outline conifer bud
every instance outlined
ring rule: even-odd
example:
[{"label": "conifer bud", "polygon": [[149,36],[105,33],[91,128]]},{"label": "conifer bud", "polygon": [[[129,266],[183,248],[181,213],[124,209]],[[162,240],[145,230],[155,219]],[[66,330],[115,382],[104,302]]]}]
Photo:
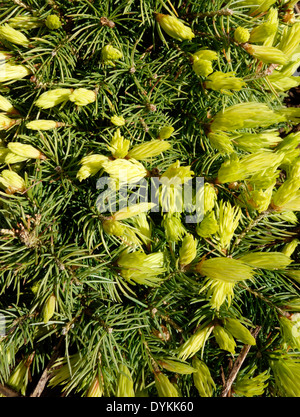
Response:
[{"label": "conifer bud", "polygon": [[278,25],[278,22],[273,22],[269,20],[267,20],[267,21],[256,27],[251,31],[249,42],[253,43],[262,42],[263,42],[276,33]]},{"label": "conifer bud", "polygon": [[119,374],[118,379],[116,396],[119,397],[135,397],[135,395],[133,385],[133,381],[129,370],[125,364],[120,364],[119,367]]},{"label": "conifer bud", "polygon": [[300,397],[300,364],[298,360],[288,356],[284,357],[277,358],[275,357],[270,360],[270,365],[272,369],[275,379],[275,383],[280,392],[281,395],[287,397]]},{"label": "conifer bud", "polygon": [[171,148],[171,144],[168,142],[162,140],[156,139],[157,140],[152,140],[139,145],[137,145],[131,149],[128,153],[128,157],[133,158],[137,160],[145,160],[149,158],[157,156],[169,149]]},{"label": "conifer bud", "polygon": [[28,129],[35,130],[49,130],[54,129],[60,127],[64,125],[64,123],[57,122],[52,120],[46,120],[40,119],[38,120],[34,120],[30,122],[27,123],[26,126]]},{"label": "conifer bud", "polygon": [[228,318],[224,320],[224,328],[229,332],[237,339],[241,341],[242,343],[250,345],[256,345],[256,341],[255,339],[247,328],[241,324],[239,320],[232,318]]},{"label": "conifer bud", "polygon": [[253,252],[242,256],[238,259],[250,265],[255,268],[267,269],[268,270],[283,269],[287,267],[292,261],[290,258],[283,253],[279,252]]},{"label": "conifer bud", "polygon": [[15,390],[23,395],[25,395],[29,377],[29,368],[28,363],[30,359],[29,358],[22,359],[16,367],[12,372],[7,382],[8,385]]},{"label": "conifer bud", "polygon": [[112,161],[107,158],[102,164],[102,168],[106,171],[114,182],[117,189],[123,184],[132,184],[137,182],[148,175],[148,172],[144,166],[138,161],[132,158],[129,160],[119,158]]},{"label": "conifer bud", "polygon": [[232,238],[233,238],[235,231],[239,224],[239,221],[241,217],[242,213],[240,208],[232,206],[229,202],[224,202],[222,199],[219,204],[218,213],[218,225],[219,225],[216,239],[219,241],[219,247],[226,250],[229,246]]},{"label": "conifer bud", "polygon": [[244,49],[251,55],[255,58],[267,64],[273,64],[284,65],[287,63],[288,59],[287,55],[279,49],[271,46],[255,45],[245,44]]},{"label": "conifer bud", "polygon": [[234,339],[230,333],[220,325],[216,325],[213,330],[213,333],[217,343],[221,349],[225,350],[233,354],[235,353],[235,350],[236,344]]},{"label": "conifer bud", "polygon": [[287,348],[289,346],[293,349],[300,350],[300,313],[296,313],[291,316],[291,318],[288,318],[282,315],[279,319],[280,327],[284,344],[285,344]]},{"label": "conifer bud", "polygon": [[123,53],[116,48],[115,48],[111,45],[107,45],[102,48],[101,53],[102,60],[105,65],[115,66],[115,65],[114,61],[123,58]]},{"label": "conifer bud", "polygon": [[3,39],[4,41],[8,41],[14,44],[23,46],[27,47],[29,43],[29,41],[25,35],[21,32],[13,28],[8,24],[3,24],[5,25],[0,26],[0,39]]},{"label": "conifer bud", "polygon": [[35,148],[31,145],[25,144],[23,144],[19,142],[9,142],[7,146],[10,151],[15,154],[25,158],[37,159],[41,159],[42,160],[46,159],[45,155],[42,154],[39,150]]},{"label": "conifer bud", "polygon": [[142,202],[144,203],[138,203],[124,208],[115,213],[112,217],[113,220],[123,220],[128,218],[133,217],[147,211],[151,210],[156,204],[154,203]]},{"label": "conifer bud", "polygon": [[80,181],[94,175],[103,167],[103,163],[107,161],[108,158],[106,156],[97,154],[92,154],[82,158],[80,162],[82,166],[77,173],[77,177]]},{"label": "conifer bud", "polygon": [[186,230],[183,225],[177,213],[173,213],[175,214],[166,214],[163,219],[162,224],[163,225],[167,241],[171,241],[176,242],[182,239],[186,232]]},{"label": "conifer bud", "polygon": [[182,267],[188,265],[193,261],[196,256],[197,252],[197,240],[190,234],[186,234],[182,241],[182,245],[179,251],[179,263]]},{"label": "conifer bud", "polygon": [[124,234],[125,230],[125,226],[120,223],[119,221],[113,220],[104,220],[102,224],[104,230],[108,235],[121,236]]},{"label": "conifer bud", "polygon": [[212,62],[208,60],[199,59],[194,61],[192,67],[195,73],[199,76],[206,77],[213,72],[213,67]]},{"label": "conifer bud", "polygon": [[191,374],[196,371],[196,369],[189,365],[181,361],[175,360],[165,359],[161,359],[163,360],[157,360],[158,364],[162,366],[165,369],[171,372],[182,374],[184,375]]},{"label": "conifer bud", "polygon": [[225,154],[230,154],[234,152],[234,149],[232,145],[232,141],[230,137],[224,132],[212,132],[208,133],[208,138],[213,148],[217,149],[222,155]]},{"label": "conifer bud", "polygon": [[5,115],[0,113],[0,130],[6,130],[13,126],[15,123],[16,125],[16,120],[12,119],[11,119]]},{"label": "conifer bud", "polygon": [[4,63],[0,68],[1,68],[0,73],[0,82],[4,83],[8,81],[17,80],[21,79],[31,74],[32,72],[30,69],[23,65],[12,65],[8,63]]},{"label": "conifer bud", "polygon": [[250,38],[250,34],[249,30],[240,26],[236,28],[234,32],[234,40],[239,43],[243,43],[241,44],[248,42],[249,38]]},{"label": "conifer bud", "polygon": [[239,91],[244,87],[246,86],[246,83],[240,78],[235,77],[235,72],[232,72],[224,73],[220,71],[215,72],[209,76],[205,82],[205,87],[209,89],[211,89],[215,91],[224,90],[228,90]]},{"label": "conifer bud", "polygon": [[180,41],[193,39],[196,36],[188,26],[184,25],[184,23],[174,16],[157,13],[155,17],[157,21],[163,30],[171,37]]},{"label": "conifer bud", "polygon": [[114,133],[114,134],[108,147],[112,154],[115,158],[124,158],[128,153],[128,152],[130,145],[130,140],[127,140],[122,136],[121,135],[119,127]]},{"label": "conifer bud", "polygon": [[103,395],[103,389],[101,385],[98,377],[95,377],[87,391],[86,396],[87,397],[102,397]]},{"label": "conifer bud", "polygon": [[194,62],[198,60],[204,60],[211,61],[218,60],[218,53],[215,51],[206,49],[202,49],[192,54],[192,59]]},{"label": "conifer bud", "polygon": [[41,94],[40,96],[35,103],[36,106],[42,109],[46,109],[51,108],[61,103],[68,101],[72,91],[71,89],[58,88],[53,90],[47,91]]},{"label": "conifer bud", "polygon": [[163,127],[159,129],[158,139],[162,140],[167,139],[169,139],[174,131],[174,128],[171,126],[163,126]]},{"label": "conifer bud", "polygon": [[124,125],[125,125],[125,120],[123,116],[119,116],[115,115],[110,118],[110,122],[114,125],[120,127]]},{"label": "conifer bud", "polygon": [[60,28],[61,27],[61,23],[60,19],[58,15],[48,15],[45,21],[45,25],[51,30],[56,30]]},{"label": "conifer bud", "polygon": [[201,397],[212,397],[213,393],[213,392],[216,388],[216,386],[212,378],[209,370],[206,364],[195,356],[192,360],[192,365],[196,370],[197,371],[193,373],[193,378],[195,386],[197,389],[200,396]]},{"label": "conifer bud", "polygon": [[239,260],[231,258],[224,257],[216,257],[199,262],[196,267],[196,271],[202,275],[212,279],[222,280],[220,281],[235,283],[242,280],[251,279],[253,276],[253,270],[250,266],[243,262]]},{"label": "conifer bud", "polygon": [[247,397],[262,396],[265,390],[268,385],[267,381],[270,377],[267,370],[259,374],[255,377],[252,376],[256,368],[256,366],[251,369],[248,373],[241,376],[239,374],[236,380],[233,385],[233,391],[236,395]]},{"label": "conifer bud", "polygon": [[209,303],[212,309],[220,310],[221,305],[227,300],[228,308],[231,304],[232,300],[234,296],[234,288],[235,284],[230,282],[226,282],[218,280],[212,279],[207,279],[204,286],[201,290],[202,291],[208,288],[206,296],[209,300]]},{"label": "conifer bud", "polygon": [[43,322],[46,323],[53,317],[55,310],[56,302],[56,298],[54,294],[52,294],[47,300],[44,306],[43,311]]},{"label": "conifer bud", "polygon": [[29,158],[22,156],[21,156],[9,151],[9,149],[5,149],[6,153],[4,155],[3,153],[4,161],[5,163],[10,165],[13,164],[17,164],[21,162],[25,161]]},{"label": "conifer bud", "polygon": [[154,374],[155,380],[155,384],[158,394],[159,397],[180,397],[179,392],[177,388],[170,382],[167,376],[166,376],[162,373],[156,373]]},{"label": "conifer bud", "polygon": [[[1,110],[7,113],[17,113],[13,106],[8,99],[7,99],[1,95],[0,96],[0,110]],[[1,72],[1,68],[0,70]]]},{"label": "conifer bud", "polygon": [[184,360],[185,360],[194,355],[205,345],[205,343],[209,336],[212,330],[212,326],[208,325],[197,330],[195,334],[194,334],[179,348],[178,357],[179,359]]},{"label": "conifer bud", "polygon": [[22,193],[26,190],[26,187],[24,179],[17,174],[16,172],[8,170],[3,170],[0,175],[0,185],[1,185],[6,189],[6,193],[11,194],[13,194],[17,192]]},{"label": "conifer bud", "polygon": [[202,221],[198,224],[196,228],[197,234],[203,238],[208,238],[213,235],[218,231],[219,227],[218,223],[216,219],[215,214],[214,212],[210,212],[205,215]]},{"label": "conifer bud", "polygon": [[22,29],[29,30],[37,28],[42,26],[43,22],[37,17],[31,16],[18,16],[9,19],[8,24],[15,29]]},{"label": "conifer bud", "polygon": [[278,47],[289,59],[297,49],[299,45],[300,41],[300,23],[298,22],[290,26],[285,26],[284,30],[283,31],[280,43]]},{"label": "conifer bud", "polygon": [[287,256],[290,257],[291,257],[298,245],[300,243],[298,239],[293,239],[292,241],[286,244],[282,250],[282,253]]},{"label": "conifer bud", "polygon": [[90,90],[83,88],[80,88],[73,90],[68,99],[78,106],[85,106],[92,103],[96,100],[96,95],[95,91]]}]

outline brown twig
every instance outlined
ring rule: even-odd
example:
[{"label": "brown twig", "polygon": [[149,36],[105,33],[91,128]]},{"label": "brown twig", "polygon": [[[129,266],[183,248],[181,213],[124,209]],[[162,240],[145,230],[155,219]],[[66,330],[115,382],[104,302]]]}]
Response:
[{"label": "brown twig", "polygon": [[40,397],[51,375],[51,373],[50,369],[55,361],[59,355],[59,349],[62,342],[64,338],[62,337],[61,337],[57,345],[54,349],[54,352],[51,357],[38,382],[34,390],[31,394],[30,397]]},{"label": "brown twig", "polygon": [[[251,347],[251,345],[244,345],[244,346],[241,351],[234,364],[225,384],[221,394],[221,397],[227,397],[229,392],[244,361]],[[254,338],[256,338],[262,326],[258,326],[254,329],[255,330],[251,332]]]}]

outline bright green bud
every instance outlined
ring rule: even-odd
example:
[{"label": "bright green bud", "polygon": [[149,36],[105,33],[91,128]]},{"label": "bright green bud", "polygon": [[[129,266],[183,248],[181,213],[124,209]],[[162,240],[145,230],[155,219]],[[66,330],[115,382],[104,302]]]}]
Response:
[{"label": "bright green bud", "polygon": [[176,360],[163,359],[157,361],[163,368],[171,372],[173,372],[181,374],[191,374],[197,370],[186,363]]},{"label": "bright green bud", "polygon": [[223,90],[228,90],[239,91],[243,88],[242,87],[246,86],[246,83],[240,78],[235,77],[235,72],[232,72],[224,73],[220,71],[215,72],[209,76],[205,82],[205,87],[216,91]]},{"label": "bright green bud", "polygon": [[69,89],[59,88],[53,90],[47,91],[41,94],[40,96],[35,103],[36,106],[40,108],[45,109],[51,108],[61,103],[68,101],[73,90]]},{"label": "bright green bud", "polygon": [[219,247],[226,250],[229,246],[232,238],[233,238],[235,231],[239,224],[239,221],[241,217],[241,210],[239,207],[231,206],[230,202],[225,202],[221,200],[217,211],[218,223],[219,226],[216,238],[219,242]]},{"label": "bright green bud", "polygon": [[23,29],[28,30],[37,28],[42,26],[43,24],[41,20],[37,17],[29,16],[16,16],[18,17],[10,18],[9,21],[9,26],[14,28],[15,29]]},{"label": "bright green bud", "polygon": [[158,286],[162,281],[164,279],[158,276],[161,275],[165,272],[164,261],[164,253],[152,253],[148,255],[142,252],[135,252],[129,253],[124,251],[118,259],[117,263],[120,268],[120,275],[124,278],[130,283],[134,285],[139,284],[146,285],[152,287]]},{"label": "bright green bud", "polygon": [[12,119],[11,119],[5,115],[0,113],[0,130],[6,130],[13,126],[15,123],[16,125],[16,120]]},{"label": "bright green bud", "polygon": [[218,223],[216,219],[215,214],[214,212],[210,212],[205,215],[202,221],[198,224],[196,228],[197,234],[203,238],[208,238],[212,235],[213,235],[218,231],[219,227]]},{"label": "bright green bud", "polygon": [[209,183],[205,183],[204,186],[204,214],[212,210],[214,207],[217,200],[217,195],[214,186]]},{"label": "bright green bud", "polygon": [[10,150],[6,149],[7,152],[5,156],[4,157],[4,161],[5,163],[10,165],[12,164],[16,164],[27,160],[29,158],[22,156],[21,156],[9,151]]},{"label": "bright green bud", "polygon": [[285,116],[278,114],[269,108],[266,104],[255,102],[247,102],[233,105],[217,113],[212,122],[211,127],[211,132],[222,131],[232,131],[237,129],[248,128],[267,127],[273,124],[285,121]]},{"label": "bright green bud", "polygon": [[193,39],[195,36],[191,29],[188,26],[184,25],[184,23],[174,16],[167,15],[159,13],[158,12],[155,16],[155,17],[157,21],[163,30],[171,37],[180,41]]},{"label": "bright green bud", "polygon": [[190,170],[190,166],[185,166],[181,167],[180,165],[180,161],[179,160],[169,166],[166,171],[162,174],[160,178],[167,178],[171,180],[178,180],[178,182],[182,184],[191,179],[194,173],[194,172]]},{"label": "bright green bud", "polygon": [[193,378],[195,386],[197,389],[200,396],[201,397],[212,397],[213,393],[213,392],[216,388],[216,386],[212,378],[209,370],[207,366],[204,362],[200,360],[196,357],[195,356],[192,360],[192,364],[193,366],[197,371],[193,373]]},{"label": "bright green bud", "polygon": [[202,60],[211,61],[218,60],[218,55],[216,51],[211,50],[201,49],[193,54],[192,57],[193,61]]},{"label": "bright green bud", "polygon": [[262,396],[265,390],[268,385],[267,381],[270,377],[267,370],[259,374],[255,377],[252,376],[256,368],[257,367],[253,367],[248,373],[241,376],[239,373],[237,378],[233,385],[233,391],[236,395],[247,397]]},{"label": "bright green bud", "polygon": [[271,202],[273,188],[273,184],[266,190],[255,190],[251,191],[245,196],[247,204],[251,207],[258,211],[259,213],[263,212],[267,210]]},{"label": "bright green bud", "polygon": [[159,397],[179,397],[180,395],[178,390],[169,380],[163,373],[155,373],[154,378],[155,376],[155,384],[158,394]]},{"label": "bright green bud", "polygon": [[124,125],[125,125],[125,120],[123,116],[119,116],[115,115],[110,118],[110,122],[114,125],[120,127]]},{"label": "bright green bud", "polygon": [[152,140],[139,145],[137,145],[131,149],[128,153],[128,156],[137,160],[145,160],[159,155],[167,150],[171,148],[171,144],[168,142],[158,139],[154,140]]},{"label": "bright green bud", "polygon": [[281,396],[288,397],[300,397],[300,364],[298,360],[294,360],[293,358],[287,356],[279,359],[274,358],[270,361],[270,365],[272,369],[275,379],[275,383],[280,392]]},{"label": "bright green bud", "polygon": [[289,257],[291,257],[298,245],[300,243],[298,239],[293,239],[292,241],[286,244],[282,250],[282,253]]},{"label": "bright green bud", "polygon": [[250,265],[255,268],[267,269],[268,270],[283,269],[287,267],[292,261],[289,257],[284,254],[280,252],[253,252],[242,256],[238,259]]},{"label": "bright green bud", "polygon": [[248,42],[249,38],[250,38],[250,34],[249,30],[240,26],[236,28],[234,32],[234,40],[239,43],[243,43],[241,44]]},{"label": "bright green bud", "polygon": [[297,203],[294,208],[293,201],[299,197],[300,178],[295,178],[297,179],[292,178],[285,181],[279,188],[274,195],[272,201],[272,206],[278,210],[284,210],[282,209],[290,210],[297,209]]},{"label": "bright green bud", "polygon": [[252,267],[241,261],[236,259],[224,257],[217,257],[202,261],[197,265],[196,269],[202,276],[206,276],[207,278],[219,280],[225,282],[229,282],[234,283],[245,280],[253,278],[253,271]]},{"label": "bright green bud", "polygon": [[124,158],[128,153],[128,152],[130,145],[130,140],[126,140],[122,135],[121,137],[120,129],[117,129],[114,134],[108,147],[112,154],[115,158]]},{"label": "bright green bud", "polygon": [[28,129],[35,130],[49,130],[65,125],[62,123],[51,120],[35,120],[26,124],[26,126]]},{"label": "bright green bud", "polygon": [[4,83],[8,81],[17,80],[21,79],[31,74],[32,72],[30,69],[23,65],[12,65],[8,63],[5,63],[1,65],[0,70],[0,82]]},{"label": "bright green bud", "polygon": [[95,377],[87,391],[86,396],[87,397],[102,397],[103,395],[103,388],[100,383],[98,377]]},{"label": "bright green bud", "polygon": [[255,9],[255,15],[268,11],[271,6],[275,3],[276,3],[277,0],[261,0],[257,1],[257,0],[255,2],[256,5],[259,5],[259,7]]},{"label": "bright green bud", "polygon": [[179,352],[178,355],[179,359],[185,360],[190,357],[196,354],[200,349],[204,347],[205,343],[209,336],[212,330],[212,326],[208,325],[197,330],[195,334],[194,334],[179,348]]},{"label": "bright green bud", "polygon": [[111,178],[115,183],[116,188],[119,189],[120,186],[124,184],[131,184],[139,182],[140,180],[148,175],[148,172],[144,166],[139,162],[132,158],[132,159],[128,160],[119,158],[112,161],[107,158],[102,165],[103,169],[108,173]]},{"label": "bright green bud", "polygon": [[247,328],[241,324],[239,320],[232,318],[227,318],[224,322],[224,328],[229,332],[233,335],[232,336],[241,341],[242,343],[250,345],[256,345],[256,341],[255,339]]},{"label": "bright green bud", "polygon": [[247,152],[254,153],[261,151],[264,148],[268,149],[269,148],[273,148],[283,140],[279,136],[279,131],[265,131],[267,132],[254,134],[248,133],[244,133],[238,136],[232,137],[232,141],[234,145],[243,150]]},{"label": "bright green bud", "polygon": [[126,219],[140,214],[147,211],[151,210],[155,205],[155,203],[151,203],[145,202],[143,203],[138,203],[121,209],[112,216],[112,219],[117,221]]},{"label": "bright green bud", "polygon": [[300,109],[298,108],[288,107],[290,108],[282,108],[278,113],[285,117],[286,121],[289,121],[293,123],[299,123],[300,115]]},{"label": "bright green bud", "polygon": [[26,393],[26,389],[28,384],[29,376],[29,367],[31,359],[30,357],[27,358],[22,360],[16,367],[12,372],[7,382],[7,386],[8,385],[15,390],[23,395],[27,394]]},{"label": "bright green bud", "polygon": [[228,307],[229,307],[234,296],[234,288],[235,284],[230,282],[226,282],[218,280],[212,279],[207,279],[204,286],[202,287],[200,293],[208,288],[206,296],[209,300],[209,303],[212,309],[219,310],[222,304],[227,300]]},{"label": "bright green bud", "polygon": [[[1,110],[7,113],[16,113],[16,111],[13,106],[10,102],[10,101],[6,99],[6,98],[1,95],[0,96],[0,110]],[[0,70],[1,72],[1,68]]]},{"label": "bright green bud", "polygon": [[56,303],[56,299],[55,295],[52,294],[47,300],[44,306],[43,311],[43,319],[44,323],[48,323],[48,322],[52,317],[54,315]]},{"label": "bright green bud", "polygon": [[279,319],[280,327],[283,340],[283,341],[287,348],[289,346],[293,349],[300,350],[300,313],[296,313],[291,316],[291,318],[288,318],[282,315]]},{"label": "bright green bud", "polygon": [[284,30],[283,31],[280,43],[278,46],[278,50],[279,49],[289,58],[291,57],[298,47],[300,42],[300,24],[299,22],[289,26],[285,26]]},{"label": "bright green bud", "polygon": [[59,16],[55,15],[48,15],[45,21],[45,25],[51,30],[55,30],[60,28],[61,26],[61,22]]},{"label": "bright green bud", "polygon": [[197,59],[199,60],[194,60],[192,67],[195,73],[199,76],[206,77],[213,72],[213,68],[212,63],[211,61],[202,59]]},{"label": "bright green bud", "polygon": [[263,42],[273,35],[277,30],[278,24],[276,21],[275,23],[268,21],[267,21],[254,28],[251,32],[249,41],[252,43]]},{"label": "bright green bud", "polygon": [[135,397],[135,395],[133,385],[133,381],[129,370],[125,364],[121,364],[120,366],[119,364],[119,374],[118,379],[116,396],[119,397]]},{"label": "bright green bud", "polygon": [[197,240],[194,239],[193,235],[189,234],[186,234],[182,241],[182,245],[179,251],[179,263],[181,266],[185,266],[190,264],[194,259],[196,257],[197,251]]},{"label": "bright green bud", "polygon": [[221,349],[228,351],[233,354],[235,353],[235,349],[236,345],[235,341],[231,334],[225,329],[219,325],[216,325],[213,330],[214,335],[217,343]]},{"label": "bright green bud", "polygon": [[151,241],[152,228],[147,219],[147,216],[145,212],[141,213],[140,213],[132,218],[131,220],[133,225],[136,229],[135,232],[144,243],[145,245],[149,245]]},{"label": "bright green bud", "polygon": [[7,24],[3,24],[5,25],[0,26],[0,39],[11,42],[11,43],[27,47],[29,43],[29,41],[25,35],[19,31],[13,28],[9,25]]},{"label": "bright green bud", "polygon": [[158,139],[162,140],[167,139],[169,139],[174,131],[174,128],[171,126],[162,126],[164,127],[160,128],[158,136]]},{"label": "bright green bud", "polygon": [[230,154],[235,151],[234,150],[231,139],[225,132],[209,132],[208,135],[209,140],[213,148],[217,149],[220,153],[221,154]]},{"label": "bright green bud", "polygon": [[4,170],[1,172],[0,181],[0,185],[1,185],[6,189],[6,193],[11,194],[13,194],[17,192],[23,193],[26,189],[26,187],[24,179],[17,174],[16,172],[8,170]]},{"label": "bright green bud", "polygon": [[180,216],[176,213],[172,214],[168,214],[164,215],[162,223],[162,225],[164,228],[165,234],[167,241],[171,241],[176,242],[182,239],[186,232],[186,230],[183,225],[180,219]]},{"label": "bright green bud", "polygon": [[267,190],[271,187],[273,188],[280,173],[280,171],[273,167],[260,171],[259,171],[250,176],[248,182],[250,185],[250,187]]},{"label": "bright green bud", "polygon": [[31,145],[24,144],[17,142],[9,142],[7,146],[9,150],[13,153],[17,155],[25,158],[40,159],[45,159],[45,157],[39,150],[35,148]]},{"label": "bright green bud", "polygon": [[300,283],[300,270],[286,270],[286,272],[285,272],[288,277],[293,279],[299,283]]},{"label": "bright green bud", "polygon": [[244,49],[251,55],[255,58],[267,64],[273,64],[284,65],[288,62],[288,58],[286,54],[279,49],[271,46],[245,44]]},{"label": "bright green bud", "polygon": [[96,99],[96,95],[95,91],[90,90],[83,88],[79,88],[77,89],[76,89],[70,94],[69,99],[71,101],[75,104],[79,106],[85,106],[89,104],[94,102]]},{"label": "bright green bud", "polygon": [[117,236],[123,236],[123,235],[125,231],[125,226],[120,223],[119,221],[113,220],[104,220],[102,224],[104,230],[106,234]]},{"label": "bright green bud", "polygon": [[102,48],[101,53],[102,60],[105,65],[115,66],[115,65],[114,61],[123,58],[123,53],[116,48],[115,48],[111,45],[107,45]]},{"label": "bright green bud", "polygon": [[103,164],[108,158],[106,156],[95,154],[94,154],[86,156],[79,162],[83,165],[82,166],[77,173],[77,177],[80,181],[94,175],[101,169]]}]

